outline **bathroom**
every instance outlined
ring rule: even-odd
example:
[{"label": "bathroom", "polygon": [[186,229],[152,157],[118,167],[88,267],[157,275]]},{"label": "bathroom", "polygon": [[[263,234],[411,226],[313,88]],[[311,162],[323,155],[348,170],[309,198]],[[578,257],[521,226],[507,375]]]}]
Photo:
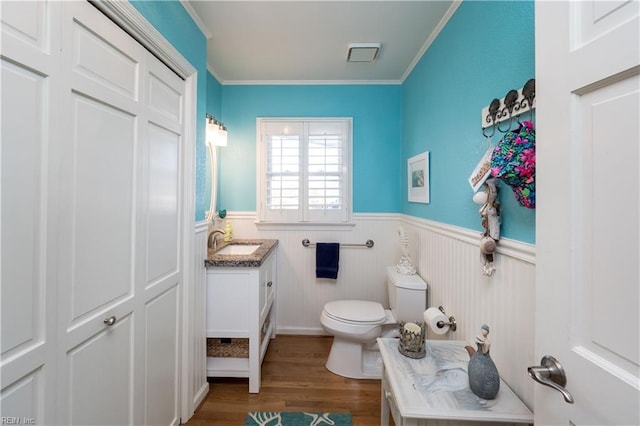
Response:
[{"label": "bathroom", "polygon": [[[194,145],[195,226],[187,241],[186,276],[183,306],[171,305],[183,315],[184,331],[174,342],[185,343],[179,354],[186,362],[181,372],[180,409],[184,420],[207,394],[206,374],[195,366],[204,352],[202,318],[189,311],[204,299],[208,227],[206,219],[215,192],[215,210],[226,210],[225,220],[232,225],[235,239],[277,239],[277,335],[326,335],[319,318],[327,301],[362,298],[388,305],[385,269],[397,262],[401,254],[397,231],[401,227],[407,232],[410,255],[419,274],[429,285],[429,306],[442,306],[457,319],[457,330],[438,337],[429,331],[429,338],[472,342],[483,324],[491,325],[492,356],[504,381],[533,412],[541,391],[526,373],[527,367],[540,364],[540,349],[535,346],[541,332],[535,328],[540,309],[540,234],[550,241],[549,231],[535,227],[543,210],[521,206],[508,186],[501,184],[499,195],[501,219],[500,239],[490,274],[479,247],[484,229],[468,178],[489,147],[481,126],[481,111],[495,98],[501,98],[511,89],[520,89],[530,79],[537,78],[536,47],[539,43],[534,16],[539,6],[532,1],[503,2],[481,1],[450,2],[447,16],[402,79],[388,82],[324,84],[222,81],[207,61],[207,37],[188,1],[133,1],[129,3],[192,65],[198,84],[189,83],[196,101],[191,115],[195,124]],[[258,204],[256,120],[263,117],[349,117],[353,122],[351,193],[351,213],[347,224],[286,226],[258,223]],[[373,247],[343,247],[340,252],[340,272],[336,280],[318,280],[315,276],[315,250],[301,244],[303,240],[357,244],[374,241]],[[428,202],[409,201],[407,182],[408,160],[428,151]],[[227,145],[216,148],[216,160],[210,164],[205,144],[206,114],[214,116],[228,128]],[[626,324],[638,324],[637,310],[620,309]],[[638,295],[624,287],[628,302]],[[107,328],[115,323],[115,316],[104,320]],[[523,116],[539,120],[541,111]],[[494,146],[499,140],[500,132],[489,138]],[[57,307],[55,300],[46,304]]]},{"label": "bathroom", "polygon": [[[234,235],[246,238],[279,238],[280,309],[278,313],[279,333],[310,334],[323,332],[318,319],[323,306],[328,300],[371,297],[379,302],[385,302],[384,270],[399,258],[396,230],[401,223],[409,232],[412,255],[422,276],[431,284],[431,303],[444,305],[464,317],[461,335],[473,336],[482,318],[497,324],[503,322],[512,330],[496,331],[495,340],[502,331],[530,337],[515,344],[524,353],[530,353],[532,342],[532,306],[527,306],[533,291],[535,211],[520,206],[508,190],[501,194],[503,217],[501,245],[511,248],[510,255],[496,257],[502,270],[490,279],[482,274],[480,258],[475,241],[482,227],[467,178],[486,149],[486,142],[479,128],[480,109],[494,97],[501,97],[512,87],[519,88],[534,74],[533,3],[463,3],[403,85],[284,85],[219,85],[212,75],[208,75],[208,106],[212,114],[220,117],[229,130],[227,146],[218,148],[219,170],[218,208],[227,210],[227,219],[233,223]],[[264,116],[353,116],[353,226],[330,229],[323,227],[269,228],[265,225],[256,225],[255,198],[256,184],[255,168],[243,166],[256,162],[255,119]],[[340,277],[334,282],[316,282],[314,248],[302,248],[301,241],[306,238],[314,241],[363,242],[370,238],[376,243],[374,249],[344,248],[340,254]],[[425,150],[430,150],[431,200],[429,204],[409,203],[406,194],[406,159]],[[483,36],[489,39],[499,21],[503,32],[512,36],[495,41],[493,50],[508,53],[510,60],[502,66],[478,49]],[[473,44],[465,34],[475,34]],[[495,310],[494,300],[500,303],[500,310]],[[363,269],[363,261],[372,266]]]},{"label": "bathroom", "polygon": [[[220,84],[209,72],[207,82],[207,111],[224,122],[228,130],[228,146],[217,147],[218,167],[217,209],[225,209],[235,237],[278,239],[278,334],[325,335],[319,317],[326,302],[343,299],[366,299],[388,304],[384,272],[400,258],[397,228],[403,226],[409,235],[411,255],[421,276],[430,284],[430,305],[442,305],[458,319],[459,329],[445,338],[465,340],[474,338],[483,322],[492,325],[493,355],[503,377],[526,404],[533,406],[534,383],[523,373],[527,366],[536,364],[534,357],[535,210],[520,206],[509,189],[501,188],[502,233],[496,260],[497,271],[490,277],[483,274],[478,244],[482,225],[467,178],[488,147],[480,128],[481,109],[496,97],[501,98],[511,88],[520,89],[534,74],[533,2],[462,2],[402,85],[246,85]],[[287,227],[256,224],[256,117],[353,117],[353,226],[303,226]],[[315,276],[315,249],[301,246],[304,239],[317,242],[363,243],[371,238],[376,246],[341,248],[338,280],[318,280]],[[406,188],[406,159],[424,151],[430,151],[430,204],[408,202]],[[478,47],[489,43],[493,55]],[[495,28],[509,36],[496,38]],[[209,208],[205,197],[199,213]],[[499,54],[509,60],[495,60]]]},{"label": "bathroom", "polygon": [[[521,89],[530,78],[536,78],[534,2],[454,2],[444,25],[399,84],[235,84],[216,80],[214,63],[209,66],[206,81],[206,112],[218,118],[228,129],[228,146],[217,148],[216,209],[225,209],[236,237],[278,239],[278,265],[277,334],[302,335],[324,334],[319,318],[326,302],[343,299],[365,299],[387,304],[384,269],[400,257],[396,231],[401,225],[409,235],[411,255],[421,276],[429,283],[429,305],[445,307],[458,321],[458,330],[443,338],[472,341],[483,323],[491,324],[492,354],[503,379],[526,405],[533,410],[537,385],[525,374],[527,367],[540,364],[540,355],[535,351],[536,277],[536,210],[521,206],[506,185],[500,186],[501,233],[492,276],[483,273],[483,259],[478,250],[483,226],[467,179],[488,147],[478,122],[480,110],[512,89]],[[256,123],[258,117],[352,117],[353,123],[352,227],[305,226],[283,227],[257,224]],[[305,238],[313,242],[363,243],[370,239],[376,242],[373,249],[344,247],[340,252],[340,276],[334,281],[317,280],[314,275],[314,250],[300,245]],[[424,152],[429,151],[430,202],[426,204],[407,201],[407,159]],[[210,181],[208,172],[198,176],[197,220],[202,220],[209,208]],[[207,234],[201,221],[195,238],[203,244]],[[495,146],[500,134],[493,135],[491,143]]]}]

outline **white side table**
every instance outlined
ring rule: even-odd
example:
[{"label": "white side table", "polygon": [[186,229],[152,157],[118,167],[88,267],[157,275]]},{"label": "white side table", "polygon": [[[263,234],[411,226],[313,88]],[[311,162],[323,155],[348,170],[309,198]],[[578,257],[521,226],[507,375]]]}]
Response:
[{"label": "white side table", "polygon": [[482,421],[482,425],[512,423],[526,423],[533,424],[533,414],[505,383],[501,380],[499,393],[494,400],[484,400],[476,396],[469,388],[467,370],[469,356],[464,347],[466,343],[461,341],[449,341],[427,340],[425,357],[421,359],[413,359],[402,355],[398,350],[398,339],[378,338],[378,342],[383,362],[381,410],[381,425],[386,426],[389,422],[389,415],[392,415],[396,426],[416,426],[441,425],[443,420],[448,420],[447,425],[463,425]]}]

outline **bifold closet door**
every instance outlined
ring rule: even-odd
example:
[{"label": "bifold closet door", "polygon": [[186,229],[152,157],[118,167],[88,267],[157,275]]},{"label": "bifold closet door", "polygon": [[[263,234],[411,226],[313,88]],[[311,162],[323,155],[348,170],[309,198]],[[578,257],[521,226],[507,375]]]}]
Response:
[{"label": "bifold closet door", "polygon": [[179,425],[180,377],[180,310],[183,270],[180,254],[183,186],[184,81],[88,2],[2,2],[2,361],[2,415],[38,424]]},{"label": "bifold closet door", "polygon": [[0,147],[1,195],[0,231],[1,239],[0,291],[1,313],[0,350],[0,413],[10,421],[26,423],[32,421],[38,424],[53,424],[55,419],[55,376],[56,296],[55,292],[56,234],[56,195],[55,187],[56,171],[50,167],[52,138],[58,124],[58,88],[60,84],[60,2],[4,2],[0,3],[1,31],[1,143]]},{"label": "bifold closet door", "polygon": [[60,420],[72,424],[179,424],[178,406],[179,398],[179,306],[182,271],[179,259],[180,238],[179,223],[181,207],[179,201],[181,182],[180,154],[183,129],[183,82],[127,34],[86,2],[70,2],[63,5],[63,53],[64,75],[69,79],[63,103],[68,105],[68,137],[61,139],[61,204],[65,210],[60,216],[59,306],[61,310],[59,325],[59,370],[65,374],[59,378],[58,389],[68,402]]},{"label": "bifold closet door", "polygon": [[140,353],[135,329],[143,318],[136,310],[140,272],[138,262],[140,199],[141,194],[140,163],[141,159],[142,72],[146,50],[87,3],[65,2],[63,6],[62,42],[64,83],[59,107],[68,111],[63,120],[66,135],[58,140],[60,180],[59,207],[58,320],[58,394],[65,403],[58,406],[58,419],[65,424],[142,424],[135,402],[135,395],[142,392]]}]

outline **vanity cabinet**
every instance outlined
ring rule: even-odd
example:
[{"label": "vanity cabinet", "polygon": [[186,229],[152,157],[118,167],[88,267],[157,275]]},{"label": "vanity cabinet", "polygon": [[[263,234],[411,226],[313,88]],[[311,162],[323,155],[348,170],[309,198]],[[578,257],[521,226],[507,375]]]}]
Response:
[{"label": "vanity cabinet", "polygon": [[208,338],[221,339],[219,345],[232,344],[239,339],[248,339],[248,353],[237,356],[207,356],[207,377],[249,377],[249,393],[258,393],[260,388],[261,364],[267,349],[270,339],[275,338],[276,328],[275,310],[276,290],[276,276],[277,250],[271,250],[261,261],[259,266],[246,267],[242,266],[214,267],[207,268],[207,313],[206,332]]}]

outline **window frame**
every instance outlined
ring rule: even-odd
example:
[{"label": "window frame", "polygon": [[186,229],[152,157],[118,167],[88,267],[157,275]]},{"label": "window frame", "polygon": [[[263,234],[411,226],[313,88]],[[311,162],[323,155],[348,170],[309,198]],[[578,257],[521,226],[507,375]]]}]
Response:
[{"label": "window frame", "polygon": [[[353,119],[349,117],[257,117],[256,122],[257,169],[257,190],[256,199],[258,224],[289,225],[351,225],[352,211],[352,174],[353,170],[352,161],[352,139]],[[342,168],[341,179],[343,183],[342,194],[342,209],[332,218],[330,217],[326,220],[320,220],[311,213],[307,203],[309,183],[308,178],[308,165],[309,123],[316,124],[339,123],[342,128]],[[274,126],[283,125],[290,125],[298,128],[302,126],[303,130],[300,153],[300,184],[301,191],[300,208],[286,212],[278,219],[267,211],[268,167],[268,143],[263,138],[268,125]]]}]

